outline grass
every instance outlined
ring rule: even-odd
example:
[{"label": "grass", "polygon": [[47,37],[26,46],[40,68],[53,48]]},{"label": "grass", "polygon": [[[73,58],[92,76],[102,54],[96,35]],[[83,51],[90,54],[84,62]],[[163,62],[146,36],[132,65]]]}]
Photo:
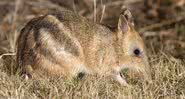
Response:
[{"label": "grass", "polygon": [[[26,17],[21,17],[22,15],[17,16],[19,11],[17,10],[21,9],[21,5],[20,8],[16,7],[15,11],[9,15],[6,16],[14,19],[10,23],[10,31],[6,32],[1,32],[0,37],[0,54],[5,53],[4,56],[0,56],[0,98],[3,99],[9,98],[14,99],[56,99],[67,98],[99,99],[103,99],[107,98],[112,99],[169,99],[185,99],[185,59],[176,57],[167,52],[172,45],[164,44],[158,40],[159,37],[144,37],[147,45],[149,54],[148,54],[150,62],[150,67],[152,75],[152,79],[153,83],[148,84],[139,79],[134,79],[128,75],[128,81],[131,86],[129,87],[124,87],[119,84],[108,77],[94,75],[88,76],[80,81],[75,79],[71,80],[64,80],[61,78],[52,78],[37,80],[32,79],[26,80],[17,75],[15,71],[15,57],[14,53],[8,53],[15,51],[15,39],[19,30],[23,25],[21,22],[26,20],[20,20],[22,19],[26,19]],[[177,32],[182,36],[179,36],[179,42],[184,44],[184,39],[185,27],[182,23],[182,25],[171,28]],[[178,52],[178,54],[184,53],[184,46],[178,49],[174,49],[176,48],[172,48],[172,52]],[[105,7],[103,4],[103,9],[100,21],[102,18],[106,18],[106,10],[110,7]],[[2,41],[5,43],[2,43],[1,38],[3,36],[7,39]],[[24,10],[22,14],[26,13],[27,15],[28,10]],[[17,4],[18,6],[21,0],[17,0],[16,6]],[[94,13],[101,12],[98,8]],[[98,17],[93,19],[97,22]],[[95,7],[99,5],[94,4]],[[155,32],[157,35],[158,36],[158,32]],[[41,5],[37,8],[42,7]],[[91,15],[89,16],[92,20]],[[181,49],[181,51],[177,50]],[[183,57],[183,55],[179,55]]]},{"label": "grass", "polygon": [[[7,65],[1,62],[0,81],[0,97],[2,98],[27,99],[25,98],[42,99],[57,99],[62,97],[65,98],[83,98],[87,99],[92,98],[100,98],[102,99],[107,98],[111,99],[115,98],[120,99],[184,99],[185,97],[185,69],[183,61],[177,60],[172,57],[168,56],[161,52],[161,54],[150,57],[151,63],[152,79],[153,83],[149,84],[141,81],[135,81],[130,78],[128,80],[131,87],[124,87],[115,82],[111,79],[107,77],[100,77],[95,75],[93,76],[88,76],[81,80],[64,80],[60,78],[53,78],[37,80],[32,79],[26,80],[17,75],[12,73],[6,68],[2,69],[2,67],[7,67]],[[10,56],[6,56],[12,59],[8,59],[13,60],[14,58]],[[12,63],[11,68],[15,65]]]}]

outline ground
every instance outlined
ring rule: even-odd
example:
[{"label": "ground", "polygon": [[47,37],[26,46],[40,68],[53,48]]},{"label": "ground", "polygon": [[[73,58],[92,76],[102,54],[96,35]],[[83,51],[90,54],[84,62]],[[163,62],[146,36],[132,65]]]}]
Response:
[{"label": "ground", "polygon": [[[103,98],[134,99],[185,99],[185,27],[185,9],[184,4],[176,3],[184,0],[165,0],[159,4],[155,2],[151,5],[143,0],[75,0],[73,3],[73,0],[0,0],[0,74],[0,98],[13,98],[20,99],[32,98],[45,99],[56,98],[100,98],[105,99]],[[16,74],[15,69],[16,64],[15,60],[16,44],[16,39],[21,30],[30,19],[43,14],[49,9],[66,7],[82,15],[90,20],[95,21],[98,23],[103,24],[113,29],[116,27],[118,16],[121,9],[125,6],[129,8],[133,14],[136,28],[144,40],[147,48],[152,76],[152,83],[146,83],[141,80],[128,77],[129,87],[123,87],[111,79],[105,77],[93,76],[89,76],[81,80],[64,80],[60,78],[53,78],[41,80],[36,80],[32,79],[26,80]]]}]

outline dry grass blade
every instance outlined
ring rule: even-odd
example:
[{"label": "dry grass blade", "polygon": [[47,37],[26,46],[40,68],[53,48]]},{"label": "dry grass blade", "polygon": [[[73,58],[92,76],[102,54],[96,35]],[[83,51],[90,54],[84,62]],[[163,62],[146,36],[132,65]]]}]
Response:
[{"label": "dry grass blade", "polygon": [[0,59],[2,59],[2,57],[7,56],[15,56],[17,54],[15,53],[5,53],[0,55]]},{"label": "dry grass blade", "polygon": [[97,10],[96,6],[97,8],[96,4],[96,0],[94,0],[94,22],[96,22],[96,19],[97,11],[96,8]]},{"label": "dry grass blade", "polygon": [[100,23],[102,23],[105,11],[106,5],[103,5],[103,6],[102,10],[103,8],[101,18],[100,20]]},{"label": "dry grass blade", "polygon": [[19,0],[16,0],[15,5],[15,10],[13,14],[13,18],[11,27],[11,31],[9,32],[11,32],[8,36],[7,34],[7,38],[11,38],[9,40],[10,46],[10,50],[11,52],[15,52],[15,48],[16,50],[15,46],[17,37],[17,33],[18,33],[16,29],[17,27],[17,20],[18,14],[17,16],[18,11],[21,6],[21,2],[23,1]]}]

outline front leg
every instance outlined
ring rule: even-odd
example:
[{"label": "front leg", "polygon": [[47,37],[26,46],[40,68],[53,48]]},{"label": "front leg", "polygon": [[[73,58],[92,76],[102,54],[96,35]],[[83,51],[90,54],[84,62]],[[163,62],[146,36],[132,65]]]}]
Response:
[{"label": "front leg", "polygon": [[113,79],[118,82],[122,85],[125,86],[129,86],[125,79],[125,78],[122,74],[122,77],[119,72],[118,73],[114,73],[113,75]]},{"label": "front leg", "polygon": [[112,75],[114,80],[118,82],[123,86],[125,86],[129,87],[129,85],[126,80],[124,75],[119,74],[122,72],[120,71],[127,68],[127,66],[123,65],[125,66],[117,66],[117,65],[113,67]]}]

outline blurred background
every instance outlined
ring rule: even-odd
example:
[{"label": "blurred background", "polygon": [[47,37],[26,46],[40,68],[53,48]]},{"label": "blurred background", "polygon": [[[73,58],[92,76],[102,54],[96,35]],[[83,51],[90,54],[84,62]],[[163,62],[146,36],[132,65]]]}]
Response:
[{"label": "blurred background", "polygon": [[[185,0],[0,0],[0,97],[4,99],[8,97],[19,99],[36,99],[36,97],[40,99],[54,99],[57,97],[66,97],[75,96],[84,96],[84,99],[95,97],[102,97],[102,99],[110,98],[111,99],[124,99],[123,96],[127,99],[185,99],[185,35]],[[115,29],[121,9],[127,7],[131,12],[134,18],[136,30],[140,33],[146,44],[150,61],[152,74],[153,84],[145,84],[141,79],[140,83],[133,79],[127,81],[132,84],[132,88],[121,87],[104,77],[89,77],[80,83],[64,81],[61,79],[42,80],[39,82],[32,80],[24,80],[13,74],[16,74],[15,51],[16,53],[16,40],[21,30],[26,24],[30,20],[35,17],[46,14],[49,11],[63,9],[67,8],[85,17],[90,20],[107,26],[112,29]]]},{"label": "blurred background", "polygon": [[185,59],[185,0],[0,0],[0,55],[6,53],[15,53],[15,47],[16,39],[20,31],[25,25],[28,21],[37,16],[45,14],[50,10],[57,9],[61,9],[66,8],[72,10],[77,13],[89,19],[98,23],[103,24],[113,29],[117,26],[118,18],[122,8],[126,7],[132,12],[134,19],[136,28],[144,39],[149,50],[149,54],[151,52],[156,54],[162,52],[171,56],[174,58],[182,60]]}]

